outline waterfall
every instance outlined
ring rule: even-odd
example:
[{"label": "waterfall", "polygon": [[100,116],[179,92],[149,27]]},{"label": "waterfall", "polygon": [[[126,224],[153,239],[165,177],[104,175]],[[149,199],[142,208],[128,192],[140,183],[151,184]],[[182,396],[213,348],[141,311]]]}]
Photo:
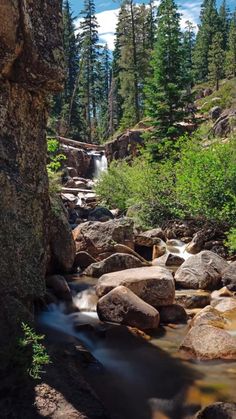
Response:
[{"label": "waterfall", "polygon": [[108,165],[107,159],[105,155],[106,154],[93,152],[94,171],[93,176],[94,179],[98,179],[100,176],[102,172],[107,171]]}]

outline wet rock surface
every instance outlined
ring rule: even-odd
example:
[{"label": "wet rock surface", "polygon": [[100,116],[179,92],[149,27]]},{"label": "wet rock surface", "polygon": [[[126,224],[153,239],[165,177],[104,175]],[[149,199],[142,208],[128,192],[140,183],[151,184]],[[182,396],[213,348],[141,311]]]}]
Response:
[{"label": "wet rock surface", "polygon": [[235,419],[236,417],[236,403],[218,402],[204,408],[199,412],[196,414],[195,419]]},{"label": "wet rock surface", "polygon": [[180,305],[187,309],[202,308],[210,304],[211,297],[211,293],[201,290],[176,290],[175,295],[175,301]]},{"label": "wet rock surface", "polygon": [[137,258],[132,255],[124,254],[120,253],[116,253],[105,259],[100,262],[94,263],[87,268],[84,272],[84,275],[90,276],[98,278],[107,273],[114,272],[123,271],[121,270],[127,269],[138,268],[144,266],[144,264]]}]

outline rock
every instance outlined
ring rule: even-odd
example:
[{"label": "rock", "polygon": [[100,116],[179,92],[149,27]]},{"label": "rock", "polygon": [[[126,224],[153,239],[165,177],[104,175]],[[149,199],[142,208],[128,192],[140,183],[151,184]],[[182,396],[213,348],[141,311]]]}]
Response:
[{"label": "rock", "polygon": [[154,260],[166,254],[166,250],[167,251],[165,242],[163,240],[159,239],[155,244],[153,247],[152,254],[152,259]]},{"label": "rock", "polygon": [[210,96],[213,92],[213,90],[212,89],[208,87],[209,88],[204,89],[203,94],[204,97],[206,97]]},{"label": "rock", "polygon": [[215,106],[212,108],[211,109],[209,113],[212,120],[215,121],[217,119],[218,119],[222,112],[222,108],[219,106]]},{"label": "rock", "polygon": [[195,358],[203,360],[220,359],[236,359],[236,338],[232,336],[226,331],[214,326],[206,325],[201,325],[199,326],[193,326],[190,330],[181,344],[180,349],[190,358]]},{"label": "rock", "polygon": [[96,289],[97,294],[100,298],[116,287],[120,285],[127,287],[147,303],[156,307],[164,305],[169,305],[173,303],[175,293],[173,276],[167,269],[159,267],[146,267],[142,268],[130,269],[103,275],[98,281]]},{"label": "rock", "polygon": [[[212,225],[214,226],[207,226],[201,229],[195,233],[191,242],[187,245],[186,250],[187,252],[192,254],[196,254],[205,249],[208,250],[212,250],[213,247],[222,246],[222,240],[220,243],[218,239],[224,240],[225,239],[225,235],[219,227]],[[223,251],[225,254],[224,248],[223,246]]]},{"label": "rock", "polygon": [[142,300],[135,294],[129,289],[123,286],[118,286],[100,299],[97,305],[97,310],[100,320],[105,321],[113,322],[139,328],[140,329],[156,329],[159,325],[159,314],[157,310]]},{"label": "rock", "polygon": [[76,248],[77,252],[82,251],[86,251],[94,257],[100,257],[101,254],[111,252],[109,253],[114,253],[114,245],[119,244],[117,243],[126,245],[131,248],[133,248],[134,239],[133,236],[133,222],[130,220],[125,218],[123,219],[116,219],[105,222],[88,222],[81,224],[73,230],[73,236],[76,243]]},{"label": "rock", "polygon": [[224,298],[220,298],[217,302],[217,300],[211,303],[214,304],[214,308],[218,310],[218,311],[223,313],[227,311],[232,310],[236,308],[236,298],[226,297]]},{"label": "rock", "polygon": [[78,267],[82,270],[86,269],[86,268],[92,264],[97,262],[97,260],[88,253],[84,251],[83,251],[76,253],[74,264],[74,268],[78,268]]},{"label": "rock", "polygon": [[64,183],[64,187],[69,188],[75,188],[77,187],[76,183],[72,178],[68,178],[65,184]]},{"label": "rock", "polygon": [[150,262],[149,262],[146,260],[136,252],[134,250],[127,246],[120,244],[115,244],[114,246],[114,250],[116,253],[120,253],[131,254],[137,258],[145,265],[150,266]]},{"label": "rock", "polygon": [[196,315],[193,319],[191,323],[191,327],[194,326],[199,326],[206,325],[224,329],[227,325],[227,321],[221,313],[211,306],[207,306],[204,308],[198,313]]},{"label": "rock", "polygon": [[224,287],[220,289],[212,292],[211,295],[211,299],[212,301],[217,300],[218,302],[220,298],[223,297],[233,297],[234,294],[226,287]]},{"label": "rock", "polygon": [[218,402],[217,402],[203,408],[201,411],[196,414],[195,419],[235,419],[236,417],[236,403]]},{"label": "rock", "polygon": [[179,239],[182,237],[192,237],[197,230],[198,230],[198,226],[196,225],[196,221],[191,219],[189,220],[182,221],[178,220],[172,220],[165,223],[164,228],[164,233],[167,239]]},{"label": "rock", "polygon": [[73,172],[74,177],[79,176],[84,177],[86,178],[88,174],[90,166],[91,166],[92,162],[92,157],[84,150],[65,145],[61,145],[60,148],[61,153],[65,155],[67,159],[63,161],[63,164],[67,167],[73,168],[76,170],[74,171]]},{"label": "rock", "polygon": [[123,159],[128,157],[133,158],[140,154],[140,146],[144,146],[144,141],[142,137],[143,132],[146,132],[142,129],[138,130],[128,130],[124,133],[120,134],[117,138],[105,144],[105,153],[109,164],[113,160]]},{"label": "rock", "polygon": [[97,298],[95,287],[92,287],[78,293],[73,299],[74,303],[79,310],[85,312],[83,311],[92,312],[96,312],[96,309],[98,301],[98,296]]},{"label": "rock", "polygon": [[177,271],[175,275],[176,284],[181,288],[214,290],[221,286],[221,280],[223,271],[227,268],[228,265],[226,261],[215,253],[208,251],[203,251],[187,259]]},{"label": "rock", "polygon": [[101,207],[96,207],[96,208],[89,211],[88,220],[91,221],[99,221],[104,222],[109,220],[114,219],[114,217],[112,213],[107,208]]},{"label": "rock", "polygon": [[[67,167],[63,170],[66,170],[69,176],[69,177],[73,178],[77,177],[77,170],[73,167]],[[74,178],[73,180],[75,180]]]},{"label": "rock", "polygon": [[107,273],[121,271],[125,269],[129,269],[142,267],[143,263],[137,258],[132,255],[124,254],[120,253],[116,253],[99,262],[91,264],[84,272],[84,275],[90,276],[98,278]]},{"label": "rock", "polygon": [[228,289],[232,291],[236,291],[236,261],[231,263],[230,264],[225,270],[223,273],[222,280],[223,285],[227,287]]},{"label": "rock", "polygon": [[49,274],[54,273],[70,273],[73,269],[75,257],[75,245],[70,227],[64,210],[60,201],[54,199],[52,202],[52,210],[50,230],[50,251],[48,264],[47,271]]},{"label": "rock", "polygon": [[186,323],[187,321],[187,314],[184,308],[181,306],[177,304],[173,304],[166,306],[158,307],[158,309],[160,316],[160,322],[166,324],[173,323],[171,324],[180,323]]},{"label": "rock", "polygon": [[[42,298],[45,292],[46,250],[47,246],[50,208],[46,167],[46,116],[48,105],[48,97],[62,89],[64,76],[63,71],[62,18],[59,1],[23,2],[2,0],[1,4],[0,47],[0,82],[1,86],[0,105],[0,186],[1,193],[0,206],[0,252],[1,256],[0,277],[1,294],[0,299],[0,324],[1,334],[0,345],[1,359],[0,374],[3,378],[2,370],[8,362],[7,358],[10,353],[8,346],[14,345],[20,333],[22,320],[29,324],[32,322],[33,301],[38,298]],[[15,382],[8,378],[13,387]]]},{"label": "rock", "polygon": [[176,290],[175,295],[175,299],[176,303],[182,306],[187,309],[202,308],[210,304],[211,297],[210,293],[202,290]]},{"label": "rock", "polygon": [[64,301],[72,301],[72,297],[70,289],[64,277],[59,275],[52,275],[46,277],[46,286],[51,289],[52,289],[57,298]]},{"label": "rock", "polygon": [[175,254],[168,253],[166,254],[153,260],[152,263],[153,266],[162,266],[173,267],[181,266],[185,261],[185,259],[184,259],[179,256]]},{"label": "rock", "polygon": [[[151,247],[156,244],[164,243],[165,237],[164,233],[161,228],[156,228],[151,230],[150,230],[140,233],[135,236],[135,244],[139,246],[142,246]],[[162,241],[161,243],[159,239],[163,240]]]},{"label": "rock", "polygon": [[235,119],[236,113],[236,109],[231,109],[223,112],[220,116],[215,122],[211,130],[212,134],[217,137],[225,137],[229,134],[235,131],[236,127]]}]

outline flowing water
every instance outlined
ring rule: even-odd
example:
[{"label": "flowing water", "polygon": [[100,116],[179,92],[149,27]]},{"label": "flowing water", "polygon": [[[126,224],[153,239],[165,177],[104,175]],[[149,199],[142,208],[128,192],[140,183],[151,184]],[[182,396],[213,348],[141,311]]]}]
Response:
[{"label": "flowing water", "polygon": [[[127,327],[110,324],[105,324],[99,321],[96,312],[82,312],[70,314],[64,314],[64,305],[50,305],[47,311],[42,312],[39,318],[40,325],[49,338],[55,339],[55,333],[60,341],[71,337],[84,345],[98,362],[84,370],[85,376],[109,412],[112,419],[181,419],[193,417],[194,413],[202,407],[216,401],[236,401],[235,389],[236,377],[236,362],[215,361],[210,362],[186,361],[178,350],[180,344],[187,332],[188,325],[162,327],[147,340]],[[78,289],[90,288],[97,281],[90,278],[80,278],[73,283],[74,290]],[[182,243],[178,243],[178,253],[185,256],[185,250]]]},{"label": "flowing water", "polygon": [[95,180],[99,178],[102,173],[108,169],[108,164],[107,159],[104,153],[101,153],[92,151],[92,152],[89,153],[92,155],[93,159],[94,170],[93,173],[93,177]]}]

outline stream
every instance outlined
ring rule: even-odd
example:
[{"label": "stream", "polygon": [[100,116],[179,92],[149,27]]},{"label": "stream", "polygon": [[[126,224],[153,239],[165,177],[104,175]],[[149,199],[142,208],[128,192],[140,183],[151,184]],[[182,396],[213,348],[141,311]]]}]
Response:
[{"label": "stream", "polygon": [[[65,314],[65,306],[61,305],[50,305],[47,310],[42,312],[38,318],[40,326],[49,339],[58,341],[65,340],[71,337],[83,345],[93,356],[97,362],[93,363],[84,368],[84,375],[101,400],[113,419],[162,419],[166,418],[175,419],[193,418],[196,411],[205,406],[217,401],[236,401],[235,390],[236,368],[236,362],[216,361],[203,362],[186,360],[178,350],[180,344],[187,332],[188,325],[171,325],[160,328],[149,336],[142,335],[128,327],[100,322],[95,311]],[[77,292],[90,288],[97,283],[97,279],[78,276],[77,280],[72,283]],[[177,253],[184,255],[184,246],[178,242]]]}]

